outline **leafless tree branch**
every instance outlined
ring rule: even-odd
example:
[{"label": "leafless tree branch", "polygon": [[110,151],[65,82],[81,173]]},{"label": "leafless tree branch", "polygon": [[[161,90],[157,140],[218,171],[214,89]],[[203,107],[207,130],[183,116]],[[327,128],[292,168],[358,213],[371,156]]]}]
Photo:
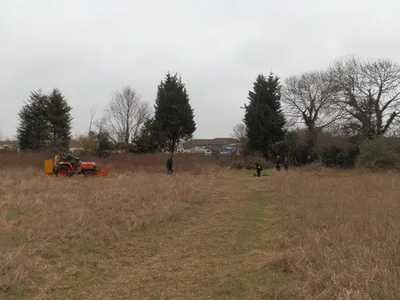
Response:
[{"label": "leafless tree branch", "polygon": [[247,135],[247,129],[245,124],[244,123],[240,123],[236,125],[235,125],[233,129],[232,138],[236,139],[238,141],[237,143],[237,147],[241,155],[242,154],[243,155],[247,153],[247,144],[248,140]]},{"label": "leafless tree branch", "polygon": [[92,131],[92,127],[93,121],[96,115],[96,112],[95,107],[91,107],[90,111],[90,115],[89,130],[88,134],[90,135]]},{"label": "leafless tree branch", "polygon": [[286,109],[286,114],[291,121],[297,123],[302,122],[307,128],[309,132],[314,132],[332,126],[340,120],[343,115],[343,110],[336,105],[336,98],[337,90],[334,84],[330,73],[323,71],[313,71],[296,76],[291,76],[285,80],[282,91],[282,99]]},{"label": "leafless tree branch", "polygon": [[339,106],[346,111],[347,117],[346,126],[353,129],[356,132],[368,137],[387,134],[395,121],[400,117],[400,65],[388,60],[381,59],[374,61],[362,61],[353,56],[336,60],[330,70],[334,80],[335,84],[340,91],[338,101]]},{"label": "leafless tree branch", "polygon": [[106,111],[105,118],[107,124],[111,135],[114,142],[126,145],[130,144],[132,139],[137,136],[141,127],[150,116],[150,105],[146,102],[142,101],[141,97],[135,90],[128,86],[124,86],[120,92],[115,92],[109,106]]}]

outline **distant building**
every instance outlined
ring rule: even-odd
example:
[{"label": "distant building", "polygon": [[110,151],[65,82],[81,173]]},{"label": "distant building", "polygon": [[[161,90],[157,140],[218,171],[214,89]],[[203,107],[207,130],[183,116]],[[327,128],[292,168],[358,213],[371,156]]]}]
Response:
[{"label": "distant building", "polygon": [[204,153],[208,150],[214,153],[220,153],[224,154],[224,153],[232,151],[236,146],[237,140],[232,138],[215,138],[213,139],[193,139],[183,144],[184,152],[195,153]]},{"label": "distant building", "polygon": [[84,144],[83,146],[82,142],[75,140],[70,140],[69,143],[69,150],[75,154],[81,152],[79,151],[84,151]]},{"label": "distant building", "polygon": [[20,150],[18,141],[12,141],[6,140],[8,141],[0,141],[0,151],[3,152],[19,152]]},{"label": "distant building", "polygon": [[235,143],[231,143],[233,144],[229,144],[222,147],[220,151],[220,154],[231,154],[236,153],[236,150],[237,148]]},{"label": "distant building", "polygon": [[176,149],[176,153],[184,153],[185,151],[184,147],[184,143],[179,143]]}]

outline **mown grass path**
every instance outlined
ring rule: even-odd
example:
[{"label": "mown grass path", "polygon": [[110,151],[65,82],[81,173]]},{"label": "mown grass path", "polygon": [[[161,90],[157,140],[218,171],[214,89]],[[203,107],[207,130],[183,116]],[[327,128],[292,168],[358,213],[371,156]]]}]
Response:
[{"label": "mown grass path", "polygon": [[[272,199],[272,191],[268,190],[271,185],[267,182],[270,178],[254,178],[240,172],[226,173],[224,178],[220,178],[204,203],[192,211],[187,211],[179,219],[151,226],[120,244],[115,246],[113,257],[104,263],[115,265],[111,272],[101,274],[97,281],[94,277],[93,286],[84,285],[76,288],[71,297],[75,299],[225,299],[277,299],[285,286],[291,279],[291,275],[280,262],[281,254],[274,243],[275,234]],[[98,264],[100,271],[102,262]]]}]

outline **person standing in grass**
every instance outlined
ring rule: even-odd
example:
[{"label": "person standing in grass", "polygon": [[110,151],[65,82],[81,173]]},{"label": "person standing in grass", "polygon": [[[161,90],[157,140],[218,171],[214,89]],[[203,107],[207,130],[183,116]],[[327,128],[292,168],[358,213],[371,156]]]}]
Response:
[{"label": "person standing in grass", "polygon": [[288,159],[285,155],[284,159],[284,163],[283,164],[286,171],[288,171],[289,163]]},{"label": "person standing in grass", "polygon": [[174,155],[172,154],[167,161],[166,165],[167,171],[167,176],[171,176],[173,172],[173,157]]},{"label": "person standing in grass", "polygon": [[277,171],[280,171],[281,169],[280,162],[281,164],[280,157],[278,154],[276,162],[276,167]]},{"label": "person standing in grass", "polygon": [[261,173],[262,169],[261,165],[257,162],[255,164],[257,177],[261,177]]},{"label": "person standing in grass", "polygon": [[80,163],[80,159],[78,157],[71,155],[73,154],[72,151],[68,151],[64,153],[66,154],[65,155],[63,160],[67,162],[71,163],[71,164],[75,170],[76,169],[79,167]]}]

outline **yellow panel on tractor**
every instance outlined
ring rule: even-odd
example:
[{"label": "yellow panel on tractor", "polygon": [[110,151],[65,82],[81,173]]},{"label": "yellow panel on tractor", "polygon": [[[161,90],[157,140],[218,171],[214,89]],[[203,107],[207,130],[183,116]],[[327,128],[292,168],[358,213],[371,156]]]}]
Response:
[{"label": "yellow panel on tractor", "polygon": [[53,160],[49,159],[51,160],[45,160],[44,163],[44,170],[46,174],[52,174],[53,172]]}]

